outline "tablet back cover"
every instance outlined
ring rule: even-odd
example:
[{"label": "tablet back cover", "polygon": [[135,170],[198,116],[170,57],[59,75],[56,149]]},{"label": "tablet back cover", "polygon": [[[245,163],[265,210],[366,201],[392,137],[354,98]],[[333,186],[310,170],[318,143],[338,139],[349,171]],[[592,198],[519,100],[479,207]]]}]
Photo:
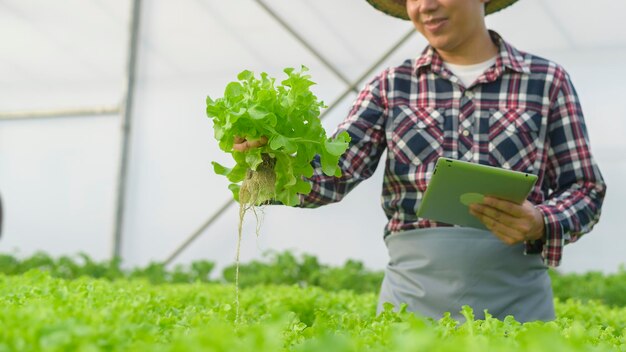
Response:
[{"label": "tablet back cover", "polygon": [[485,229],[484,225],[476,218],[469,213],[469,204],[481,201],[483,196],[488,195],[507,200],[520,204],[526,199],[537,179],[536,175],[518,172],[505,169],[450,159],[441,157],[438,160],[432,176],[417,213],[418,217],[426,218],[450,224]]}]

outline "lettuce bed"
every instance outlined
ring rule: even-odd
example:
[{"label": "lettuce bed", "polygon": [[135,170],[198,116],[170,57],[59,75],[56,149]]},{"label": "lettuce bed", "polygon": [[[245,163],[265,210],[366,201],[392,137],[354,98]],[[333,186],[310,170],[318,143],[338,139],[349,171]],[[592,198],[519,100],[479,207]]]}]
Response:
[{"label": "lettuce bed", "polygon": [[347,291],[330,291],[317,287],[303,287],[296,285],[256,285],[241,290],[241,313],[239,323],[234,323],[234,287],[230,284],[200,282],[180,284],[153,284],[142,278],[109,280],[84,277],[72,280],[53,277],[49,272],[36,269],[19,275],[0,275],[0,351],[409,351],[475,351],[496,350],[519,351],[583,351],[626,350],[626,308],[618,306],[610,307],[596,301],[556,300],[557,320],[549,323],[540,322],[520,324],[511,317],[502,321],[490,319],[474,321],[469,306],[462,311],[469,322],[461,325],[448,317],[435,321],[421,318],[409,313],[387,311],[380,315],[375,315],[376,294]]}]

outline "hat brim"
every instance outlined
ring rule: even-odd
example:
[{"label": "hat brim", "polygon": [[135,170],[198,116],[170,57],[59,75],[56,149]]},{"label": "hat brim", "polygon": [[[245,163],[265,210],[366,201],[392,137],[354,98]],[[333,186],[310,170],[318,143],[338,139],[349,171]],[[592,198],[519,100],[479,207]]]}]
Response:
[{"label": "hat brim", "polygon": [[[406,8],[406,0],[367,0],[372,6],[378,10],[391,16],[405,20],[410,20]],[[501,10],[515,3],[518,0],[491,0],[486,4],[485,11],[485,16]]]}]

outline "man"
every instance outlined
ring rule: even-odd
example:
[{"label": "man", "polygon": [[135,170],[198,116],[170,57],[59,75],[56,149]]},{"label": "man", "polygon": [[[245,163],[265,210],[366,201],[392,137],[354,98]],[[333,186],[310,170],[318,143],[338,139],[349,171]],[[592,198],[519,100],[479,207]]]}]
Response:
[{"label": "man", "polygon": [[[419,57],[383,71],[362,90],[345,121],[340,124],[337,132],[348,131],[352,139],[349,149],[339,162],[344,175],[338,179],[325,176],[318,170],[311,179],[313,191],[301,200],[301,206],[314,207],[341,200],[358,183],[372,175],[383,152],[387,156],[381,204],[389,220],[385,230],[385,240],[390,256],[379,298],[379,312],[386,301],[397,307],[405,302],[410,310],[436,319],[448,311],[459,320],[461,305],[470,305],[479,319],[485,310],[499,319],[512,314],[519,322],[554,319],[553,297],[546,265],[559,266],[564,244],[576,241],[598,221],[606,186],[591,153],[581,107],[568,75],[559,65],[516,49],[486,27],[483,17],[512,4],[517,0],[367,0],[376,8],[396,17],[409,19],[430,44]],[[451,226],[419,218],[415,215],[437,159],[442,156],[537,174],[539,180],[527,200],[520,205],[489,197],[481,204],[472,204],[471,211],[490,231]],[[267,139],[250,141],[240,138],[234,148],[241,151],[265,144]]]}]

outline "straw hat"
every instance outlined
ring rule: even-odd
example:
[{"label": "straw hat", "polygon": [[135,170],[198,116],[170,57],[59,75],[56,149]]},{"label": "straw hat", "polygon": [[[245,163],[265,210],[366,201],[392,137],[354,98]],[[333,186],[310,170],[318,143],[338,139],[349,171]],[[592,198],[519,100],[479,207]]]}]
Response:
[{"label": "straw hat", "polygon": [[[389,15],[405,20],[409,20],[406,8],[406,0],[367,0],[373,7]],[[516,2],[518,0],[490,0],[485,6],[485,15],[487,15],[496,12],[509,6]]]}]

